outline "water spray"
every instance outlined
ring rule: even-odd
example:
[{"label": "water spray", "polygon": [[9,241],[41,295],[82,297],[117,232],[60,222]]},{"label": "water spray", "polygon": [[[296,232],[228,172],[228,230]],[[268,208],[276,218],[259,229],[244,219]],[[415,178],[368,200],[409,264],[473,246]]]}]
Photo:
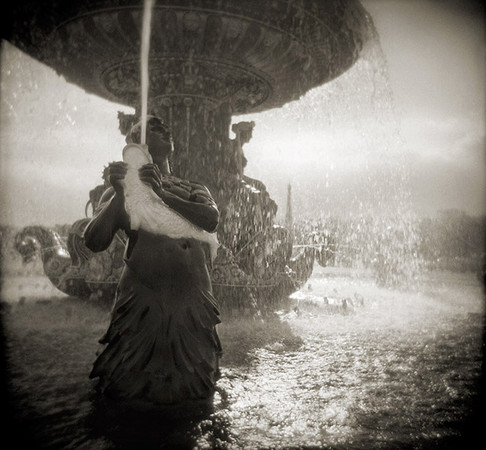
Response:
[{"label": "water spray", "polygon": [[145,145],[146,141],[146,129],[148,102],[148,87],[149,83],[148,68],[148,63],[150,43],[151,19],[154,0],[144,0],[142,32],[141,47],[141,140],[140,144]]},{"label": "water spray", "polygon": [[[150,45],[151,18],[152,14],[153,0],[144,0],[141,45],[141,58],[140,62],[141,82],[141,123],[140,144],[134,143],[130,143],[125,146],[122,153],[123,159],[128,165],[132,172],[137,170],[143,162],[151,163],[152,159],[146,144],[147,115],[148,103],[148,87],[149,83],[148,70],[149,49]],[[131,214],[131,225],[132,229],[138,229],[140,221],[136,219],[136,214]],[[127,194],[127,181],[123,180],[126,193]],[[136,154],[138,158],[133,158],[132,154]],[[128,208],[128,202],[124,205]],[[138,180],[138,174],[135,178]],[[128,189],[129,191],[134,189]]]}]

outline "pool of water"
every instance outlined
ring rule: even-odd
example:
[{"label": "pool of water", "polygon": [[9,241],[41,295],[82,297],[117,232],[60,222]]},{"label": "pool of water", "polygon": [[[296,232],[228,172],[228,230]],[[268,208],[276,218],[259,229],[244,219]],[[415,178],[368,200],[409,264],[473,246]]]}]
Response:
[{"label": "pool of water", "polygon": [[[348,273],[332,273],[318,267],[307,285],[293,296],[290,308],[279,312],[279,316],[301,340],[301,346],[288,346],[285,340],[277,340],[252,349],[244,363],[234,363],[228,355],[222,359],[222,376],[212,405],[181,411],[123,411],[98,401],[87,378],[93,358],[94,344],[106,324],[92,318],[88,312],[82,321],[74,305],[66,314],[65,327],[52,328],[47,317],[39,318],[40,311],[31,312],[36,317],[15,319],[15,304],[9,326],[14,403],[19,421],[42,446],[56,448],[303,448],[457,448],[470,433],[480,386],[484,321],[484,301],[481,286],[473,274],[441,274],[429,275],[417,291],[409,292],[379,288],[367,277],[353,277]],[[26,326],[33,319],[45,325]]]}]

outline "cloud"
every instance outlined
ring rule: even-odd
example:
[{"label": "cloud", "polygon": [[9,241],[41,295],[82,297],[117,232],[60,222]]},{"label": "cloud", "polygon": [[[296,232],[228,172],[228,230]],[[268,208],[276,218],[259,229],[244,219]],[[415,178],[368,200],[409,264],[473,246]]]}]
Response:
[{"label": "cloud", "polygon": [[458,115],[449,118],[415,117],[409,117],[402,122],[404,133],[407,137],[406,146],[411,153],[417,155],[424,161],[432,160],[445,161],[460,165],[469,165],[473,164],[480,165],[484,164],[485,130],[481,125],[482,121],[468,117]]},{"label": "cloud", "polygon": [[472,108],[482,110],[484,106],[485,52],[485,23],[483,14],[470,14],[480,8],[476,2],[443,1],[418,0],[412,1],[365,1],[364,4],[371,13],[380,33],[382,46],[385,52],[389,68],[390,80],[398,104],[405,115],[424,112],[431,114],[456,113],[468,113]]},{"label": "cloud", "polygon": [[[268,185],[271,196],[281,205],[285,205],[287,182],[294,184],[295,210],[311,214],[317,210],[345,213],[387,203],[394,205],[400,198],[399,187],[410,181],[408,187],[418,208],[428,213],[438,208],[463,206],[468,212],[483,211],[484,173],[484,62],[485,58],[484,21],[477,13],[478,4],[459,0],[415,1],[363,0],[364,5],[371,13],[379,31],[381,46],[369,46],[367,55],[342,76],[283,108],[258,115],[248,115],[234,120],[256,120],[253,140],[243,148],[249,161],[247,174],[260,179]],[[100,182],[100,172],[107,162],[118,159],[123,142],[118,130],[116,111],[124,108],[87,94],[83,90],[68,84],[51,70],[41,65],[4,43],[2,57],[1,145],[2,197],[9,205],[8,216],[18,221],[71,222],[82,215],[89,190]]]}]

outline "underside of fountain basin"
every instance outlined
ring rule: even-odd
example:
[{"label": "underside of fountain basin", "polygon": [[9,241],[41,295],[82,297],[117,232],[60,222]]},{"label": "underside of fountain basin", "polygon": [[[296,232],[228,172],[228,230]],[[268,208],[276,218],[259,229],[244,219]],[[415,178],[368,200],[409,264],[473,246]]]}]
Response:
[{"label": "underside of fountain basin", "polygon": [[[232,116],[276,108],[297,99],[311,89],[321,85],[345,72],[357,60],[364,45],[373,35],[372,19],[357,0],[155,0],[152,12],[150,48],[148,66],[149,78],[148,111],[167,122],[172,131],[175,147],[172,163],[173,173],[182,178],[196,180],[209,188],[221,213],[217,233],[221,246],[211,274],[214,291],[225,310],[267,310],[302,286],[312,272],[314,257],[313,249],[292,256],[292,232],[275,224],[277,207],[263,183],[244,174],[246,162],[242,147],[251,140],[254,121],[232,124]],[[144,0],[19,0],[10,2],[10,30],[4,30],[10,42],[37,60],[49,66],[68,81],[99,97],[135,108],[135,115],[119,114],[121,133],[125,134],[140,113],[141,96],[140,57]],[[115,251],[109,254],[88,257],[80,275],[76,264],[67,263],[64,277],[75,276],[76,280],[68,288],[75,286],[81,276],[83,286],[98,288],[91,278],[95,272],[105,284],[119,264]],[[85,254],[78,224],[86,222],[75,222],[70,234],[74,254],[81,248],[80,256]],[[95,193],[104,192],[104,182],[90,192],[90,201],[96,206]],[[235,135],[233,140],[229,135],[230,126]]]},{"label": "underside of fountain basin", "polygon": [[[223,0],[165,0],[154,1],[149,65],[150,81],[149,99],[159,104],[165,99],[174,97],[199,99],[208,106],[216,108],[224,104],[234,114],[262,111],[280,106],[301,96],[310,89],[331,80],[345,71],[355,62],[368,36],[370,17],[357,0]],[[12,2],[9,41],[31,56],[54,69],[67,80],[100,97],[136,108],[140,102],[140,44],[143,9],[143,0],[85,0],[79,1],[22,0]]]}]

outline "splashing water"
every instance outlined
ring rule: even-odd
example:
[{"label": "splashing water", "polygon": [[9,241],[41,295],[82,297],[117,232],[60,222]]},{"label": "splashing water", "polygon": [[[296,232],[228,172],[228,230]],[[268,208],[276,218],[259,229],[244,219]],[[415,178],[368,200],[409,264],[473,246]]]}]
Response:
[{"label": "splashing water", "polygon": [[[253,115],[240,117],[236,120],[254,120],[256,124],[253,139],[245,148],[248,160],[247,174],[266,183],[270,193],[279,205],[285,205],[285,195],[288,182],[292,183],[295,217],[300,217],[295,226],[305,223],[309,232],[330,232],[340,244],[338,259],[345,265],[372,267],[380,284],[412,286],[418,273],[420,264],[416,254],[417,220],[412,203],[410,180],[410,155],[401,136],[400,126],[389,81],[386,59],[376,30],[372,27],[369,40],[355,65],[335,80],[310,91],[300,99],[281,108],[263,113],[258,118]],[[279,122],[289,124],[289,135],[266,137],[266,129],[277,127]],[[266,152],[262,162],[262,148],[273,149]],[[273,172],[264,171],[264,167],[273,167]],[[286,208],[281,208],[279,212],[283,217]],[[280,163],[287,154],[286,164]],[[295,244],[310,244],[304,240]]]},{"label": "splashing water", "polygon": [[[93,387],[86,373],[97,347],[97,337],[107,329],[108,311],[102,313],[96,305],[69,299],[43,298],[49,303],[36,303],[34,299],[13,306],[5,317],[11,350],[12,384],[23,421],[22,430],[49,447],[114,449],[131,448],[208,448],[233,449],[276,448],[388,449],[473,448],[467,445],[458,445],[473,411],[481,369],[484,306],[481,287],[471,274],[431,274],[421,293],[411,294],[380,288],[367,279],[353,280],[343,271],[337,272],[317,268],[310,281],[313,285],[293,295],[293,308],[278,313],[289,327],[277,327],[274,321],[246,321],[239,317],[228,323],[222,322],[221,337],[225,352],[221,361],[221,376],[212,409],[198,416],[192,408],[189,417],[177,416],[176,411],[126,411],[93,401],[89,394]],[[333,310],[331,299],[364,300],[347,311]]]},{"label": "splashing water", "polygon": [[141,46],[141,142],[142,146],[146,141],[146,127],[148,103],[148,89],[149,85],[148,66],[148,62],[150,43],[151,19],[152,16],[153,0],[144,0],[142,35]]}]

